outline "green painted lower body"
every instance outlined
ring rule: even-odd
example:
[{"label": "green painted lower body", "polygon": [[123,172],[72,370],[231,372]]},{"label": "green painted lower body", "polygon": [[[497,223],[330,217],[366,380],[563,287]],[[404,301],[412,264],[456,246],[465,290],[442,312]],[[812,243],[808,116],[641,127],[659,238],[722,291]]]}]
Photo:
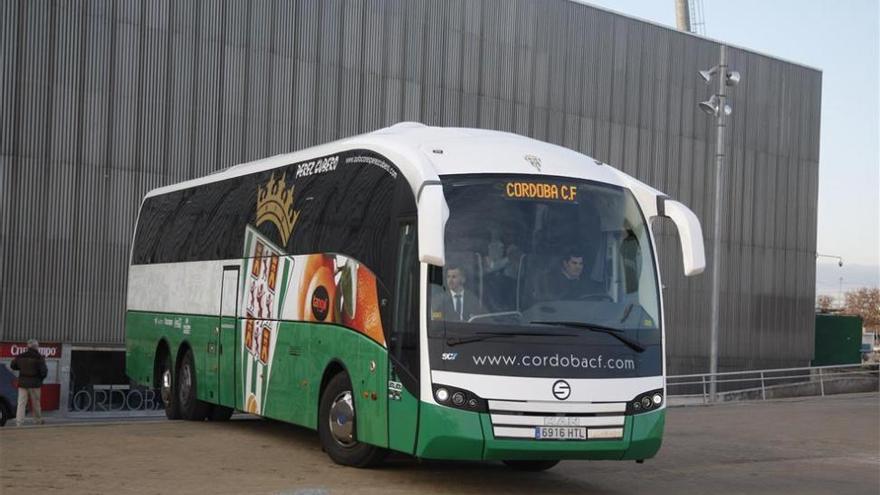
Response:
[{"label": "green painted lower body", "polygon": [[617,440],[559,441],[515,439],[494,439],[490,416],[484,413],[474,413],[437,405],[422,403],[419,430],[419,439],[416,455],[423,458],[473,460],[551,460],[574,459],[607,460],[639,460],[653,457],[660,448],[665,420],[665,409],[633,416],[626,416],[623,439]]},{"label": "green painted lower body", "polygon": [[[316,429],[322,379],[327,368],[337,362],[348,374],[351,380],[357,415],[357,432],[360,441],[424,458],[465,460],[614,459],[646,459],[654,456],[660,448],[665,420],[665,410],[626,417],[623,438],[619,440],[553,441],[494,439],[489,414],[469,412],[422,402],[404,390],[399,400],[388,400],[388,355],[386,349],[358,333],[340,326],[297,322],[279,322],[272,360],[272,368],[266,379],[259,415]],[[172,363],[179,362],[183,349],[191,349],[195,361],[198,398],[209,403],[226,405],[246,411],[243,382],[250,379],[245,373],[240,325],[220,321],[218,317],[130,312],[126,316],[126,371],[133,381],[158,387],[155,381],[156,352],[161,341],[168,347]],[[231,346],[236,356],[227,355]]]},{"label": "green painted lower body", "polygon": [[317,428],[318,403],[325,371],[332,366],[340,366],[348,375],[352,385],[355,407],[358,412],[356,429],[360,440],[383,447],[388,447],[387,350],[358,332],[337,325],[296,322],[278,322],[270,367],[256,373],[247,373],[248,352],[242,348],[242,324],[221,325],[219,317],[192,315],[173,315],[130,311],[126,315],[126,371],[130,379],[141,384],[158,387],[155,373],[156,355],[160,345],[167,346],[173,363],[179,363],[184,349],[191,350],[195,363],[198,399],[213,404],[222,404],[244,411],[248,410],[244,382],[263,379],[259,415],[312,428]]}]

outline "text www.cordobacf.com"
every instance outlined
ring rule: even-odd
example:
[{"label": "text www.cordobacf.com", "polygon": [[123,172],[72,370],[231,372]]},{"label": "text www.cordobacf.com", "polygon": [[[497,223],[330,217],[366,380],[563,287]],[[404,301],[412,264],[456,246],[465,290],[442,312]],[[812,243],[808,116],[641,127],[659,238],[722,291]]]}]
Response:
[{"label": "text www.cordobacf.com", "polygon": [[606,358],[601,355],[592,357],[579,356],[574,354],[564,355],[557,354],[549,355],[503,355],[476,355],[472,356],[474,364],[480,366],[504,366],[527,367],[572,368],[595,369],[608,369],[635,370],[635,360],[628,358]]}]

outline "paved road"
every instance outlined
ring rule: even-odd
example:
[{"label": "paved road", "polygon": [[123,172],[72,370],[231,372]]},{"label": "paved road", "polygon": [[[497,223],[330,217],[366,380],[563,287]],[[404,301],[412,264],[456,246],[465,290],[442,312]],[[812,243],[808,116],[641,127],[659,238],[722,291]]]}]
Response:
[{"label": "paved road", "polygon": [[315,432],[275,422],[243,419],[222,423],[196,423],[161,421],[140,421],[120,423],[83,423],[0,429],[0,492],[12,494],[31,489],[36,493],[107,493],[130,494],[172,493],[383,493],[556,493],[569,495],[598,493],[677,494],[749,494],[764,493],[879,494],[880,483],[880,396],[874,394],[669,409],[664,447],[658,457],[641,465],[631,462],[564,462],[550,471],[534,474],[514,472],[497,463],[421,462],[399,455],[381,469],[361,470],[336,466],[321,452]]}]

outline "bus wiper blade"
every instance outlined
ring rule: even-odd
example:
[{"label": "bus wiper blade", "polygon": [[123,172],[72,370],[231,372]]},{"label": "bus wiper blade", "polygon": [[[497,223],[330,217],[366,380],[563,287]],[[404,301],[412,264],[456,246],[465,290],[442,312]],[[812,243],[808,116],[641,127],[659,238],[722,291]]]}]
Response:
[{"label": "bus wiper blade", "polygon": [[621,329],[594,324],[589,324],[571,321],[532,321],[531,324],[538,324],[564,326],[569,326],[588,330],[601,333],[605,333],[613,336],[635,351],[641,353],[646,349],[642,345],[626,336]]},{"label": "bus wiper blade", "polygon": [[493,338],[504,337],[527,336],[554,336],[573,337],[577,334],[563,333],[535,332],[475,332],[476,336],[466,337],[452,337],[447,340],[447,346],[455,346],[461,344],[482,341]]}]

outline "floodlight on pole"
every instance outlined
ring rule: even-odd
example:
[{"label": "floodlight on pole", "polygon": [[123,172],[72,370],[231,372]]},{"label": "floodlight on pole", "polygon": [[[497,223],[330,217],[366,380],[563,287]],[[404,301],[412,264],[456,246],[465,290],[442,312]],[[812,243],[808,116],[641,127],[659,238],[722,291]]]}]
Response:
[{"label": "floodlight on pole", "polygon": [[741,76],[738,71],[731,71],[727,73],[725,84],[731,87],[735,86],[740,82]]},{"label": "floodlight on pole", "polygon": [[728,104],[724,104],[723,107],[719,104],[720,99],[717,95],[713,95],[710,99],[699,103],[699,107],[702,111],[708,115],[717,116],[719,115],[719,111],[723,108],[724,115],[731,115],[732,111],[732,107]]},{"label": "floodlight on pole", "polygon": [[718,100],[716,95],[712,95],[710,99],[699,103],[699,107],[702,111],[708,115],[717,116],[718,110]]},{"label": "floodlight on pole", "polygon": [[710,83],[712,78],[717,72],[719,67],[717,65],[707,70],[702,70],[698,72],[699,75],[707,85]]}]

